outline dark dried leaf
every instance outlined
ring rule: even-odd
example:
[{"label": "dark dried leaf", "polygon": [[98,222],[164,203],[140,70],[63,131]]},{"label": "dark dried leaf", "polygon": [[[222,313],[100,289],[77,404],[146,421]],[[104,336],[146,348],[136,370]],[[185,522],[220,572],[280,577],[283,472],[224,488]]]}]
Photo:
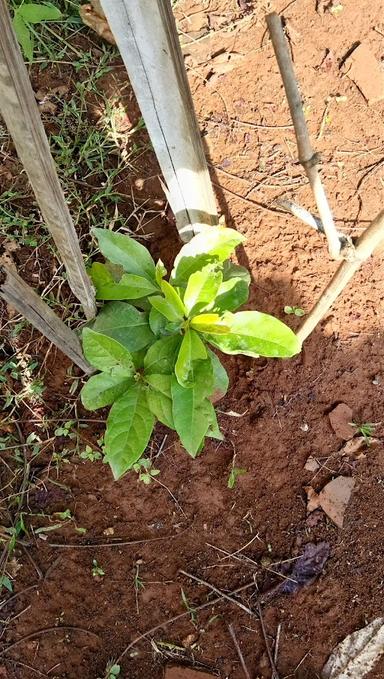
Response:
[{"label": "dark dried leaf", "polygon": [[330,545],[326,542],[321,542],[317,544],[313,543],[307,543],[304,548],[304,552],[294,563],[288,578],[281,584],[280,593],[285,594],[293,594],[300,590],[301,588],[312,584],[322,571],[330,553]]}]

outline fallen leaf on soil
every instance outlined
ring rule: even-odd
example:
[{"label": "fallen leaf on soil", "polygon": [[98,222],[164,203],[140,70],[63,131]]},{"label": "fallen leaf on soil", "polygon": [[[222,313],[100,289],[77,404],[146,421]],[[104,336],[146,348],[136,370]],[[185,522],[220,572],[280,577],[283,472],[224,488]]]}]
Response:
[{"label": "fallen leaf on soil", "polygon": [[367,101],[369,105],[376,103],[384,99],[384,73],[374,55],[366,44],[360,44],[345,61],[345,73],[357,86]]},{"label": "fallen leaf on soil", "polygon": [[353,488],[355,484],[355,480],[350,477],[339,476],[331,481],[330,480],[318,495],[310,485],[305,488],[307,495],[307,510],[309,514],[320,506],[327,515],[338,527],[342,528],[345,512],[350,499]]},{"label": "fallen leaf on soil", "polygon": [[84,24],[93,30],[103,39],[112,44],[117,44],[110,29],[100,4],[99,0],[92,0],[91,4],[80,5],[79,10],[80,16]]},{"label": "fallen leaf on soil", "polygon": [[340,451],[340,455],[347,455],[352,457],[356,460],[366,457],[365,453],[361,452],[363,450],[367,451],[367,450],[380,444],[380,440],[375,438],[369,438],[369,446],[365,437],[362,436],[354,438],[346,443]]},{"label": "fallen leaf on soil", "polygon": [[310,456],[309,456],[304,466],[305,470],[312,472],[316,472],[320,467],[320,465],[314,457]]},{"label": "fallen leaf on soil", "polygon": [[165,672],[164,679],[212,679],[214,675],[203,672],[198,671],[194,669],[189,668],[182,666],[173,666],[171,667],[166,667]]},{"label": "fallen leaf on soil", "polygon": [[307,543],[304,547],[304,552],[293,564],[292,570],[289,574],[289,579],[284,580],[281,584],[280,593],[291,594],[295,593],[303,587],[312,584],[322,571],[330,553],[330,545],[326,542],[321,542],[317,544],[313,543]]},{"label": "fallen leaf on soil", "polygon": [[322,679],[363,679],[371,670],[377,661],[384,652],[384,618],[376,618],[374,621],[365,627],[354,632],[346,637],[341,643],[336,646],[324,667],[321,674]]},{"label": "fallen leaf on soil", "polygon": [[351,424],[353,417],[352,409],[346,403],[341,403],[334,408],[329,414],[329,418],[332,429],[338,438],[346,441],[352,438],[356,432],[355,428]]}]

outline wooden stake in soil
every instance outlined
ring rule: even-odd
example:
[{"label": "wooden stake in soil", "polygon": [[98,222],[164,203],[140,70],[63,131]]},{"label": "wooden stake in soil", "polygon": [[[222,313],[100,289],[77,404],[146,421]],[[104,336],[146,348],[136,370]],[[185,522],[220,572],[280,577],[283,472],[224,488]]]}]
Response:
[{"label": "wooden stake in soil", "polygon": [[357,240],[355,247],[355,257],[353,261],[345,261],[340,264],[332,279],[298,330],[297,335],[302,342],[307,338],[327,312],[341,292],[364,262],[373,254],[375,249],[384,241],[384,211],[382,211],[371,223],[363,233]]},{"label": "wooden stake in soil", "polygon": [[318,155],[313,151],[302,107],[302,101],[295,76],[287,42],[279,15],[271,12],[266,19],[276,57],[283,82],[294,126],[298,149],[299,160],[304,168],[310,183],[328,242],[329,251],[331,259],[338,259],[351,256],[350,250],[351,246],[341,253],[341,244],[336,229],[325,191],[321,181],[317,167],[319,160]]},{"label": "wooden stake in soil", "polygon": [[187,241],[204,226],[218,224],[215,200],[199,132],[172,10],[169,0],[101,0],[101,4],[122,56],[167,186],[167,196],[175,217],[181,240]]},{"label": "wooden stake in soil", "polygon": [[0,261],[0,296],[10,304],[88,375],[94,371],[84,358],[79,340],[75,332],[69,328],[33,290],[30,286],[24,282],[12,267],[3,261]]},{"label": "wooden stake in soil", "polygon": [[94,292],[86,272],[76,233],[63,192],[58,179],[54,163],[27,71],[12,27],[6,0],[0,0],[0,112],[13,139],[18,155],[24,166],[31,184],[45,222],[54,240],[68,275],[68,281],[72,290],[83,306],[85,315],[90,319],[95,316],[96,310]]}]

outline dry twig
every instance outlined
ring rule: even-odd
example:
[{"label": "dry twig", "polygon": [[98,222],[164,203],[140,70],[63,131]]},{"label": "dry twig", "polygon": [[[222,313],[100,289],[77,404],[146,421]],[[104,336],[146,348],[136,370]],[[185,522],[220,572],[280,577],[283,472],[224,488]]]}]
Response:
[{"label": "dry twig", "polygon": [[328,242],[330,257],[336,259],[350,255],[349,251],[352,246],[341,252],[342,248],[336,229],[325,191],[320,178],[317,166],[319,161],[318,155],[313,151],[303,111],[301,98],[294,72],[291,58],[279,14],[272,13],[267,16],[267,23],[286,94],[294,126],[298,149],[299,160],[306,173],[314,195],[320,216]]},{"label": "dry twig", "polygon": [[240,661],[246,679],[251,679],[251,676],[246,665],[240,646],[235,633],[234,627],[232,624],[228,624],[228,629],[232,639]]}]

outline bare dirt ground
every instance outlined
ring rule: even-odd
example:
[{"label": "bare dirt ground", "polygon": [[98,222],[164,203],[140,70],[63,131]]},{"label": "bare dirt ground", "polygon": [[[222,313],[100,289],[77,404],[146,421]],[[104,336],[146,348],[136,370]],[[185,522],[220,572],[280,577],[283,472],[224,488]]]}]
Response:
[{"label": "bare dirt ground", "polygon": [[[162,480],[144,487],[133,473],[114,483],[107,466],[69,454],[59,463],[56,455],[69,445],[65,436],[44,447],[34,467],[27,499],[29,530],[16,550],[15,597],[2,608],[2,650],[0,677],[29,679],[38,675],[66,679],[104,677],[107,661],[115,659],[142,633],[164,622],[163,626],[131,647],[121,661],[121,677],[132,679],[160,679],[167,664],[194,666],[222,678],[243,679],[244,675],[227,624],[233,623],[252,679],[270,679],[271,669],[259,620],[224,600],[195,613],[194,608],[208,601],[209,589],[178,573],[182,569],[228,593],[253,580],[257,583],[238,598],[252,609],[257,595],[280,582],[280,562],[300,556],[306,543],[328,541],[331,554],[317,582],[293,595],[276,596],[263,606],[262,613],[270,649],[279,633],[276,662],[280,678],[315,679],[337,642],[383,613],[384,476],[383,415],[384,355],[382,321],[384,310],[383,261],[377,256],[363,266],[320,327],[306,341],[302,354],[288,361],[225,357],[232,387],[218,407],[224,443],[211,442],[197,460],[191,460],[165,429],[159,428],[148,449]],[[369,105],[342,65],[351,48],[360,42],[367,45],[378,62],[384,57],[382,6],[378,0],[367,3],[343,2],[342,10],[334,11],[336,4],[302,0],[290,2],[235,2],[181,0],[175,7],[193,95],[221,211],[229,224],[248,237],[238,261],[250,268],[253,277],[249,306],[276,315],[296,328],[301,319],[283,314],[285,304],[309,310],[337,266],[329,261],[325,241],[274,205],[274,198],[287,195],[313,210],[313,199],[301,167],[297,164],[295,139],[277,65],[266,29],[265,14],[272,9],[283,13],[313,143],[324,159],[322,172],[339,229],[356,237],[383,206],[383,101]],[[49,437],[68,406],[83,441],[95,447],[103,429],[103,412],[92,417],[77,404],[76,369],[68,374],[69,363],[28,329],[15,342],[4,310],[8,358],[27,339],[41,365],[45,387],[43,404],[28,409],[20,403],[16,419],[5,420],[1,430],[26,439],[43,417]],[[179,247],[171,216],[159,204],[163,199],[151,150],[144,152],[133,169],[126,170],[120,189],[127,197],[120,210],[132,214],[131,191],[143,217],[139,225],[131,215],[129,228],[147,234],[150,250],[168,263]],[[359,461],[339,454],[343,444],[330,427],[329,412],[341,401],[351,406],[355,423],[374,422],[378,445],[367,448]],[[339,474],[354,478],[355,486],[340,529],[320,510],[307,516],[305,485],[318,491]],[[38,264],[30,247],[24,245],[12,254],[27,278],[41,290],[48,284],[55,264],[49,249]],[[32,67],[33,88],[60,82],[71,90],[75,76],[70,66],[60,66],[45,74]],[[119,93],[125,77],[119,59],[103,80],[106,93]],[[36,527],[47,524],[47,518],[69,509],[74,519],[52,532],[36,533]],[[121,96],[128,113],[123,122],[130,128],[140,117],[127,86]],[[231,491],[226,485],[233,463],[247,470]],[[9,482],[7,454],[3,452],[2,488]],[[377,679],[384,677],[383,659],[366,678]],[[309,455],[318,460],[316,472],[304,469]],[[111,546],[111,540],[139,541],[136,545]],[[55,121],[46,115],[47,130],[52,131]],[[95,561],[105,575],[92,575]],[[169,619],[185,611],[187,615],[172,624]],[[81,536],[75,527],[87,529]]]}]

